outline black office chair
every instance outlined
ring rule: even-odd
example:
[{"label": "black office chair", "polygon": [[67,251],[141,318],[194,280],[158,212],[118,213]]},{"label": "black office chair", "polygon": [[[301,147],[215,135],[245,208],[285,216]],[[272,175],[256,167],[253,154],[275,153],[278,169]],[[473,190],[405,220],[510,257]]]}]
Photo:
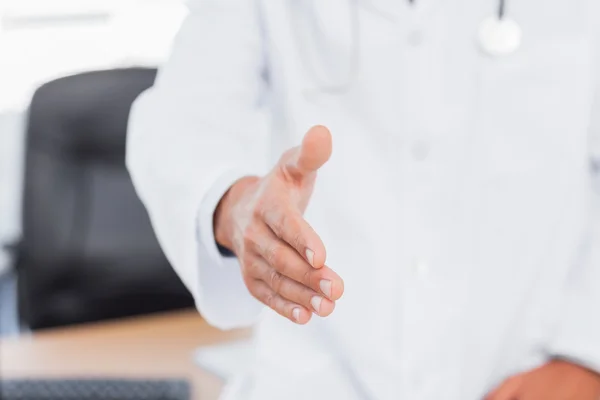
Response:
[{"label": "black office chair", "polygon": [[63,78],[45,84],[35,92],[30,106],[27,130],[23,209],[23,237],[17,248],[17,268],[19,313],[23,323],[32,329],[39,329],[169,310],[193,306],[193,299],[171,268],[158,245],[146,212],[136,195],[125,166],[125,144],[128,115],[133,100],[144,90],[153,84],[156,70],[137,68],[91,72]]}]

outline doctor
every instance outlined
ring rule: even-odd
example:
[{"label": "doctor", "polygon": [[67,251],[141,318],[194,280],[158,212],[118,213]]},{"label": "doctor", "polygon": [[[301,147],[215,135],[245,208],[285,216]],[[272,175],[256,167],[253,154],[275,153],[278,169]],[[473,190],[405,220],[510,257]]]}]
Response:
[{"label": "doctor", "polygon": [[190,13],[175,42],[170,59],[161,69],[154,87],[138,98],[131,115],[127,164],[168,258],[195,298],[199,310],[210,323],[225,329],[256,324],[256,368],[232,383],[223,397],[233,399],[580,400],[598,400],[600,393],[600,195],[594,191],[591,166],[592,136],[600,134],[600,57],[600,3],[596,0],[360,0],[294,1],[200,0],[190,3]]}]

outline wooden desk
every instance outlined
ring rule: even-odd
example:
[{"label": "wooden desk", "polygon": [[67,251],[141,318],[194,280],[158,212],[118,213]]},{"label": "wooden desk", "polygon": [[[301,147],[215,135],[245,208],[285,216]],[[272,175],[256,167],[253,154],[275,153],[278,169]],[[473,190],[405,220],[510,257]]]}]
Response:
[{"label": "wooden desk", "polygon": [[188,379],[193,387],[193,399],[216,399],[221,389],[221,382],[215,377],[195,366],[193,362],[193,351],[198,347],[249,336],[249,331],[222,332],[210,327],[194,310],[148,317],[137,318],[113,322],[92,324],[70,328],[49,330],[29,336],[0,340],[0,376],[4,378],[54,378],[58,377],[83,378],[181,378]]}]

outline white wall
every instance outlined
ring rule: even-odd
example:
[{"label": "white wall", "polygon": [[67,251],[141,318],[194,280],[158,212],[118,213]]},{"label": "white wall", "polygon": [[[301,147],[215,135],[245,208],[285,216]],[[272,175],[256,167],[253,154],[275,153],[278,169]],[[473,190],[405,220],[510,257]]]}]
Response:
[{"label": "white wall", "polygon": [[[0,0],[0,245],[15,241],[20,233],[20,210],[23,156],[23,116],[33,92],[38,86],[49,80],[66,75],[89,70],[131,66],[158,66],[167,57],[171,41],[186,13],[184,3],[179,0]],[[9,264],[7,253],[0,249],[0,276]]]},{"label": "white wall", "polygon": [[186,13],[186,9],[181,0],[0,0],[0,92],[0,110],[7,108],[24,107],[34,89],[42,83],[57,77],[88,70],[136,65],[155,66],[163,61],[168,54],[171,41]]}]

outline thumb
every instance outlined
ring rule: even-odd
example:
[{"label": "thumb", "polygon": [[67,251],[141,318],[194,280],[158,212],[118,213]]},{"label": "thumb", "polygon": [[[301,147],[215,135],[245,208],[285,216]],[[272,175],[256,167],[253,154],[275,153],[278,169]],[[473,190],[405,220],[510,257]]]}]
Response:
[{"label": "thumb", "polygon": [[300,178],[315,172],[329,160],[332,152],[332,137],[330,132],[325,126],[314,126],[304,136],[301,146],[296,148],[286,165],[286,167],[292,176]]}]

